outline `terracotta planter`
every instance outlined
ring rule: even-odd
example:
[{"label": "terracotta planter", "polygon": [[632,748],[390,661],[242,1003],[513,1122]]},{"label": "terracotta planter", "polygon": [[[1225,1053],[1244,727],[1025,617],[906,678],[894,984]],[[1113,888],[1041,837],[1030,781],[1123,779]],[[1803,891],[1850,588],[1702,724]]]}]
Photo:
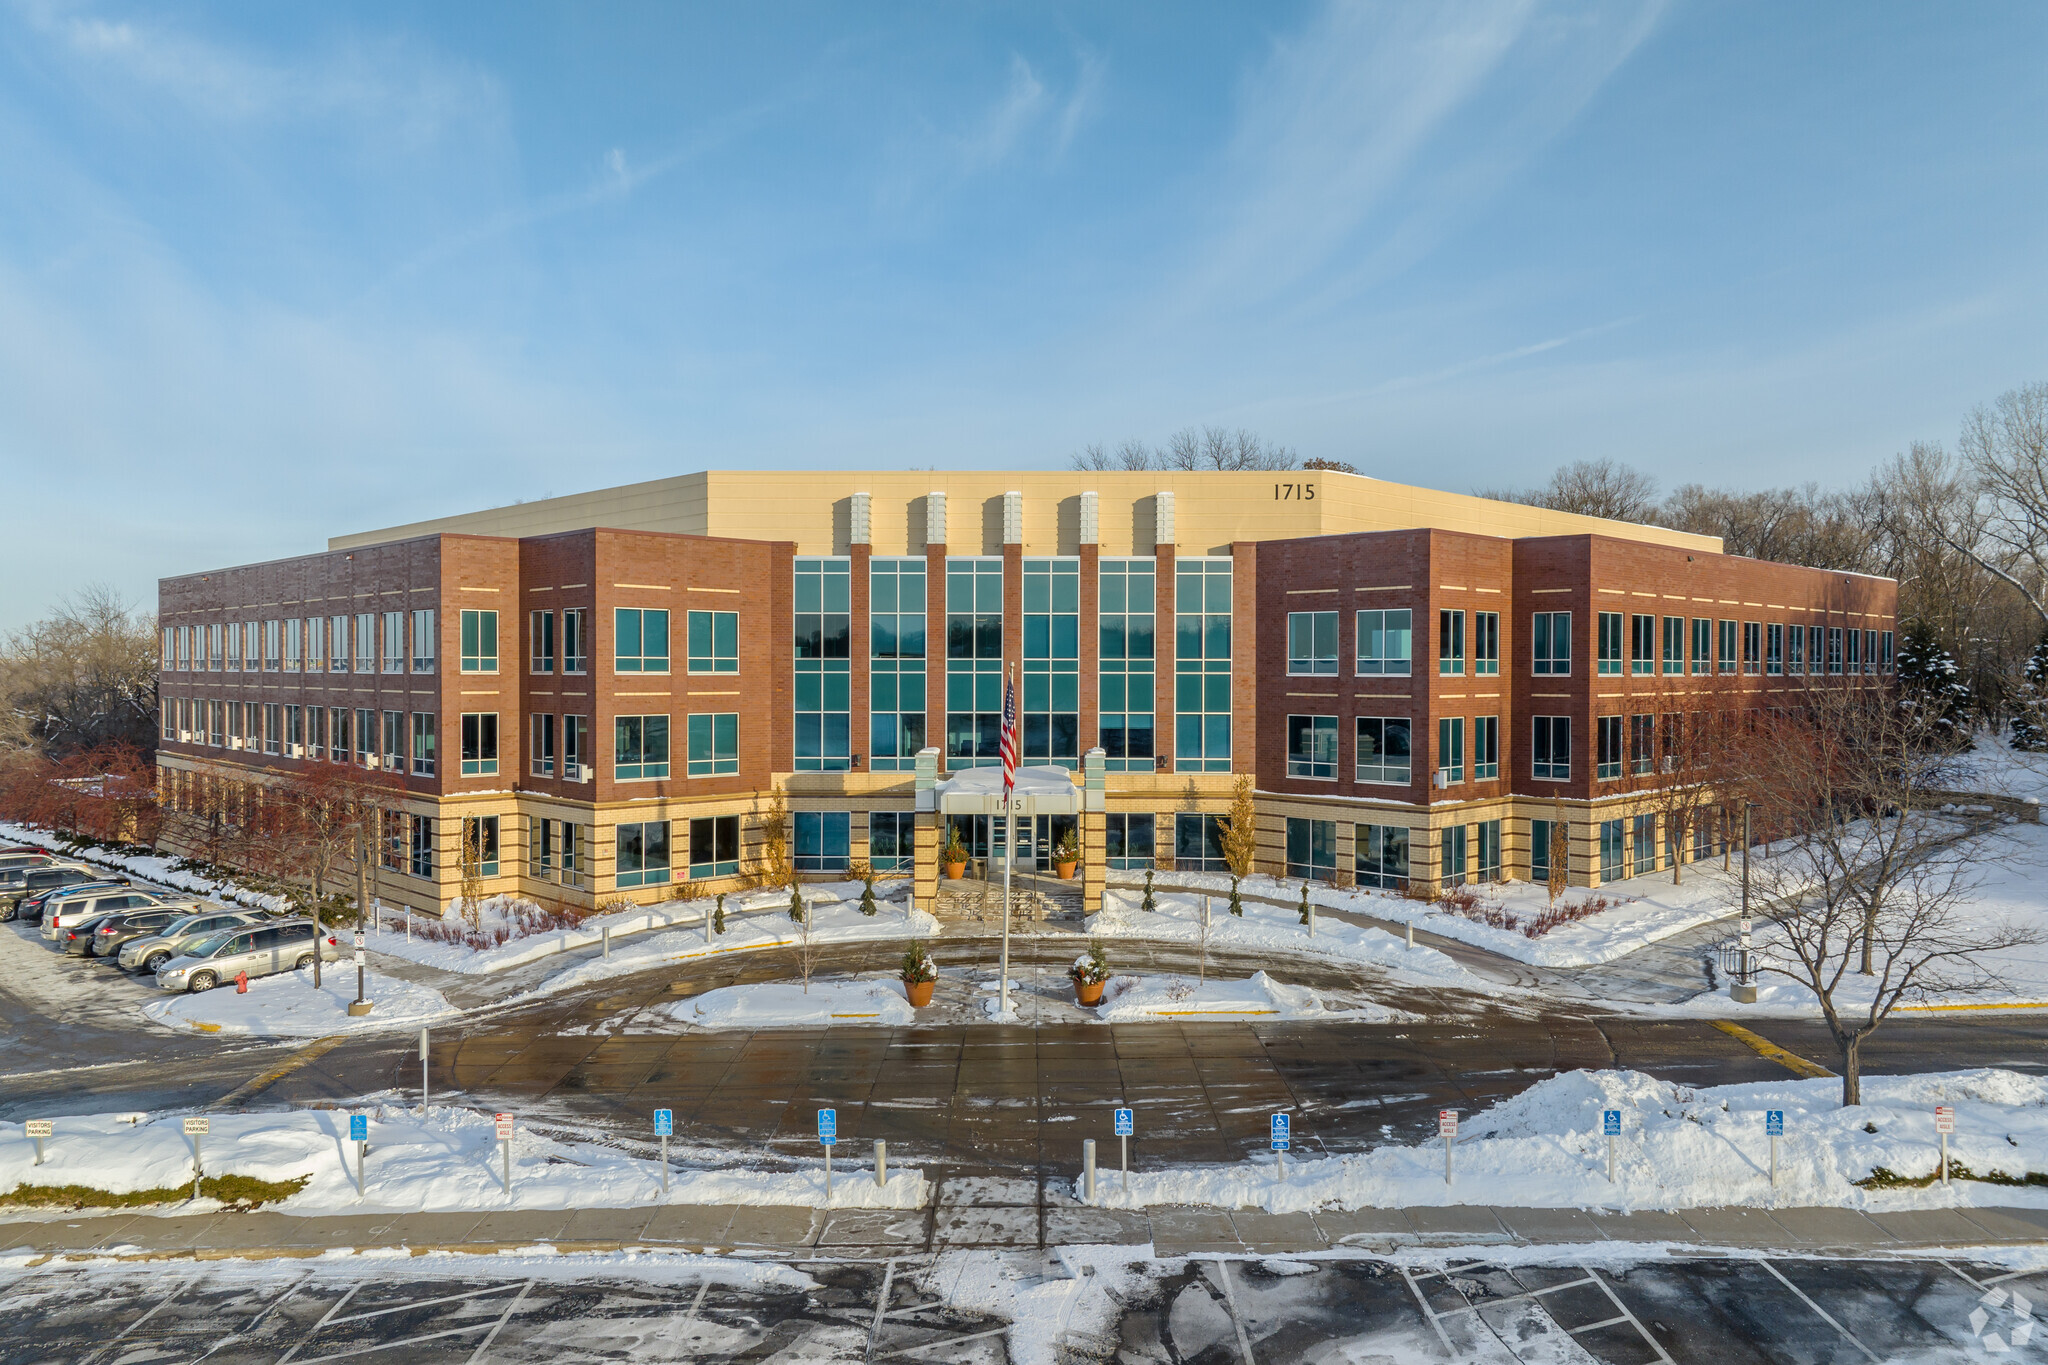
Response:
[{"label": "terracotta planter", "polygon": [[1076,862],[1063,861],[1056,864],[1057,874],[1060,880],[1072,880],[1077,866]]},{"label": "terracotta planter", "polygon": [[933,979],[920,981],[905,981],[904,984],[909,1003],[914,1007],[921,1008],[930,1005],[936,983]]},{"label": "terracotta planter", "polygon": [[966,864],[964,860],[960,862],[950,862],[945,865],[948,879],[953,880],[960,880],[964,875]]},{"label": "terracotta planter", "polygon": [[1074,982],[1078,1003],[1083,1006],[1094,1006],[1100,1004],[1104,989],[1105,982],[1085,982],[1078,979]]}]

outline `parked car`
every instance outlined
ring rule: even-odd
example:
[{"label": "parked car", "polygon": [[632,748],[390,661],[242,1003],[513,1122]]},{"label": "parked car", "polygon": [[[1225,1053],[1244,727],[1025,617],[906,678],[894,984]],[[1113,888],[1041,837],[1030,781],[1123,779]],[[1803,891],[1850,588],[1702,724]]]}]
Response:
[{"label": "parked car", "polygon": [[46,893],[104,881],[125,884],[126,879],[108,878],[81,865],[64,864],[56,866],[26,869],[20,883],[12,890],[0,889],[0,919],[39,918]]},{"label": "parked car", "polygon": [[57,940],[61,932],[73,928],[82,921],[117,911],[143,908],[157,900],[150,893],[132,888],[124,883],[88,883],[47,897],[41,907],[41,930],[43,938]]},{"label": "parked car", "polygon": [[55,856],[41,850],[15,847],[0,851],[0,873],[35,866],[46,866],[56,861]]},{"label": "parked car", "polygon": [[114,911],[104,911],[76,920],[69,926],[59,931],[55,938],[55,946],[69,956],[89,956],[94,933],[99,924],[120,912]]},{"label": "parked car", "polygon": [[172,921],[157,935],[131,939],[119,948],[117,962],[123,969],[153,974],[160,967],[182,953],[186,947],[223,930],[266,922],[267,916],[260,912],[245,910],[220,910],[188,915]]},{"label": "parked car", "polygon": [[245,973],[252,978],[311,966],[316,952],[330,962],[344,956],[337,939],[309,920],[295,920],[225,930],[188,946],[182,954],[157,969],[156,980],[160,990],[203,992]]},{"label": "parked car", "polygon": [[118,912],[100,921],[95,929],[88,955],[104,959],[116,959],[121,948],[131,941],[155,936],[179,919],[191,917],[200,904],[190,900],[169,900],[153,897],[150,905]]}]

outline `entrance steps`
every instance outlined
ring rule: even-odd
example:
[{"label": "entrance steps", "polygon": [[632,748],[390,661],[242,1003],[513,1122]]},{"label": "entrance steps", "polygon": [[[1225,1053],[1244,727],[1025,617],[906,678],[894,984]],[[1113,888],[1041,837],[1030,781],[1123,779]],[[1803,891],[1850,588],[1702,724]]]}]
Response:
[{"label": "entrance steps", "polygon": [[[1011,889],[1012,931],[1036,927],[1077,930],[1083,922],[1081,886],[1078,881],[1065,881],[1032,873],[1014,874]],[[999,872],[989,879],[941,880],[933,911],[946,926],[1001,932],[1003,887]]]}]

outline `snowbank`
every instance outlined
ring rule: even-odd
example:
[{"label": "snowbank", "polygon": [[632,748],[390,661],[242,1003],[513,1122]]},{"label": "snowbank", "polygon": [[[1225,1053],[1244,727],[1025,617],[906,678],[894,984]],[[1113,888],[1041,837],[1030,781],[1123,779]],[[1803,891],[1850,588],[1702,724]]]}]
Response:
[{"label": "snowbank", "polygon": [[[416,1211],[519,1208],[631,1207],[662,1203],[659,1162],[627,1156],[612,1147],[557,1141],[520,1127],[513,1138],[512,1195],[501,1187],[502,1160],[491,1115],[439,1108],[423,1119],[418,1110],[365,1103],[370,1120],[365,1196],[355,1190],[355,1146],[349,1139],[348,1110],[212,1115],[202,1151],[207,1176],[238,1174],[275,1182],[311,1177],[303,1191],[272,1207],[299,1214],[350,1213],[373,1209]],[[34,1145],[19,1123],[0,1123],[0,1187],[73,1184],[119,1192],[191,1185],[193,1156],[179,1117],[100,1114],[56,1119],[44,1166],[34,1167]],[[825,1206],[822,1162],[792,1170],[672,1168],[668,1203]],[[886,1186],[875,1185],[872,1167],[835,1161],[832,1207],[915,1208],[924,1205],[930,1190],[920,1170],[893,1169]],[[168,1211],[193,1212],[181,1203]]]},{"label": "snowbank", "polygon": [[[1830,1206],[1887,1210],[1976,1205],[2048,1207],[2048,1188],[1960,1180],[1919,1188],[1865,1189],[1854,1184],[1880,1167],[1910,1178],[1933,1173],[1939,1156],[1932,1109],[1946,1103],[1957,1111],[1950,1156],[1980,1175],[1997,1172],[2016,1178],[2048,1170],[2048,1078],[1985,1069],[1944,1074],[1863,1079],[1863,1106],[1842,1109],[1839,1080],[1801,1080],[1689,1090],[1629,1071],[1577,1071],[1549,1079],[1465,1122],[1455,1147],[1455,1184],[1445,1185],[1442,1141],[1382,1146],[1364,1154],[1289,1162],[1285,1182],[1278,1181],[1270,1154],[1242,1164],[1132,1173],[1127,1194],[1120,1178],[1097,1181],[1097,1204],[1118,1207],[1188,1204],[1290,1211],[1460,1204],[1665,1210],[1732,1205]],[[1622,1113],[1615,1182],[1608,1183],[1601,1113],[1612,1108]],[[1765,1111],[1784,1111],[1777,1189],[1770,1187]],[[1295,1142],[1310,1145],[1315,1135],[1296,1124]]]},{"label": "snowbank", "polygon": [[[1224,877],[1221,897],[1211,897],[1209,946],[1220,951],[1279,951],[1318,955],[1371,964],[1435,984],[1479,985],[1480,981],[1442,952],[1420,945],[1412,949],[1387,932],[1319,916],[1313,939],[1295,910],[1245,901],[1243,918],[1227,913],[1228,879]],[[1201,939],[1199,896],[1155,891],[1156,912],[1142,910],[1142,892],[1105,891],[1103,911],[1087,920],[1087,932],[1094,936],[1196,943]],[[1284,894],[1280,884],[1269,878],[1249,878],[1244,889],[1268,895]],[[1318,906],[1330,903],[1319,894]],[[1270,884],[1255,889],[1254,881]]]},{"label": "snowbank", "polygon": [[865,1025],[901,1025],[915,1022],[916,1015],[899,980],[813,981],[807,992],[800,984],[777,982],[718,988],[672,1006],[667,1013],[678,1022],[709,1029],[747,1029]]},{"label": "snowbank", "polygon": [[187,891],[219,901],[266,910],[283,910],[293,908],[286,897],[261,893],[228,881],[216,880],[176,868],[177,858],[150,854],[114,853],[94,846],[82,846],[75,853],[62,834],[29,826],[0,821],[0,840],[37,844],[91,865],[116,868],[155,883]]},{"label": "snowbank", "polygon": [[1107,1023],[1170,1018],[1227,1018],[1262,1017],[1293,1020],[1310,1019],[1381,1023],[1420,1017],[1374,1004],[1349,1007],[1326,1004],[1321,994],[1311,989],[1277,982],[1263,971],[1246,980],[1198,982],[1189,977],[1118,975],[1107,981],[1097,1018]]},{"label": "snowbank", "polygon": [[356,969],[342,962],[325,966],[321,986],[314,987],[311,969],[250,980],[247,994],[237,992],[232,982],[205,993],[167,996],[143,1006],[143,1014],[160,1024],[207,1034],[317,1037],[341,1033],[417,1027],[458,1013],[441,994],[425,986],[370,971],[364,995],[375,1004],[371,1014],[352,1018],[346,1008],[357,997]]}]

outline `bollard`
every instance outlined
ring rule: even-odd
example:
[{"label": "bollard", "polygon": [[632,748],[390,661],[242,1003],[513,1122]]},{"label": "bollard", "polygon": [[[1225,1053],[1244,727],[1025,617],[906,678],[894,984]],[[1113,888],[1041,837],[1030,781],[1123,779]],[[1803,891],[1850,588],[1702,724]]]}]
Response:
[{"label": "bollard", "polygon": [[1406,947],[1411,950],[1415,947],[1414,940],[1414,925],[1412,919],[1406,923]]},{"label": "bollard", "polygon": [[1312,939],[1316,936],[1317,922],[1317,905],[1311,900],[1308,907],[1308,936]]},{"label": "bollard", "polygon": [[429,1108],[429,1030],[424,1027],[420,1030],[419,1051],[422,1075],[422,1112],[424,1118]]},{"label": "bollard", "polygon": [[602,927],[602,957],[608,960],[611,955],[611,927],[607,925]]},{"label": "bollard", "polygon": [[887,1180],[886,1164],[887,1160],[886,1141],[878,1138],[874,1143],[875,1153],[875,1183],[878,1188],[886,1186]]},{"label": "bollard", "polygon": [[1095,1139],[1085,1139],[1083,1143],[1083,1202],[1093,1203],[1095,1195],[1096,1151]]}]

